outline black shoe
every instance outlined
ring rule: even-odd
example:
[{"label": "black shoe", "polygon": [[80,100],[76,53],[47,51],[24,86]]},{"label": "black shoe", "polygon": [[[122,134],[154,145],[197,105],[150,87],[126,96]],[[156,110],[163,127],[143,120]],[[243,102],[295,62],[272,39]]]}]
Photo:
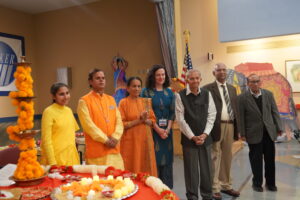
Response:
[{"label": "black shoe", "polygon": [[253,190],[257,192],[263,192],[263,188],[260,186],[258,186],[252,185]]},{"label": "black shoe", "polygon": [[270,191],[276,192],[278,190],[276,186],[270,186],[266,185],[266,189]]}]

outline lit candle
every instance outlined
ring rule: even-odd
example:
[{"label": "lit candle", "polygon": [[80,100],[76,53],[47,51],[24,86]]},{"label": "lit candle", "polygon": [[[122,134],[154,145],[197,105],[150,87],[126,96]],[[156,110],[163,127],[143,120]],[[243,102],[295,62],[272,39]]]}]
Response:
[{"label": "lit candle", "polygon": [[88,195],[89,196],[94,196],[96,194],[94,190],[89,190]]},{"label": "lit candle", "polygon": [[99,181],[100,180],[98,175],[94,175],[96,176],[93,176],[93,181]]},{"label": "lit candle", "polygon": [[80,182],[81,182],[81,185],[87,185],[88,181],[87,183],[87,178],[82,178]]},{"label": "lit candle", "polygon": [[114,196],[112,197],[117,198],[121,198],[122,197],[122,193],[120,189],[118,189],[114,191]]}]

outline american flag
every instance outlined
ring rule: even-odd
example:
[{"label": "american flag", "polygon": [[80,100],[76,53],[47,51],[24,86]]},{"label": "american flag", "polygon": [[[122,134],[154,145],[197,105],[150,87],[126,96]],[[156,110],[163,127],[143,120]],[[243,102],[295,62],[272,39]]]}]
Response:
[{"label": "american flag", "polygon": [[186,41],[186,49],[184,61],[184,65],[182,70],[180,82],[184,85],[186,85],[186,75],[187,71],[192,69],[193,68],[191,58],[189,51],[188,41],[187,43]]}]

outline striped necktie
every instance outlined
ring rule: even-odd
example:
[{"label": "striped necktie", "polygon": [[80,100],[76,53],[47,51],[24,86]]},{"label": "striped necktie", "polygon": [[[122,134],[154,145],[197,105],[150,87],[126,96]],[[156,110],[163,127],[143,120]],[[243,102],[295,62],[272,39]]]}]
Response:
[{"label": "striped necktie", "polygon": [[222,89],[223,89],[223,93],[225,101],[227,106],[227,110],[231,120],[234,120],[234,116],[231,105],[230,101],[229,96],[226,90],[225,85],[221,85]]}]

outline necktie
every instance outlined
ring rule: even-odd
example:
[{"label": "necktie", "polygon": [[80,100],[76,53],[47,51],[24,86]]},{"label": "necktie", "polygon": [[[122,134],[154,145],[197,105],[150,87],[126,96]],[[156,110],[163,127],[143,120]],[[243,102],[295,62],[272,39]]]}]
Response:
[{"label": "necktie", "polygon": [[234,120],[234,117],[230,101],[229,96],[224,85],[221,85],[222,89],[223,89],[223,93],[225,101],[227,106],[227,110],[231,120]]}]

